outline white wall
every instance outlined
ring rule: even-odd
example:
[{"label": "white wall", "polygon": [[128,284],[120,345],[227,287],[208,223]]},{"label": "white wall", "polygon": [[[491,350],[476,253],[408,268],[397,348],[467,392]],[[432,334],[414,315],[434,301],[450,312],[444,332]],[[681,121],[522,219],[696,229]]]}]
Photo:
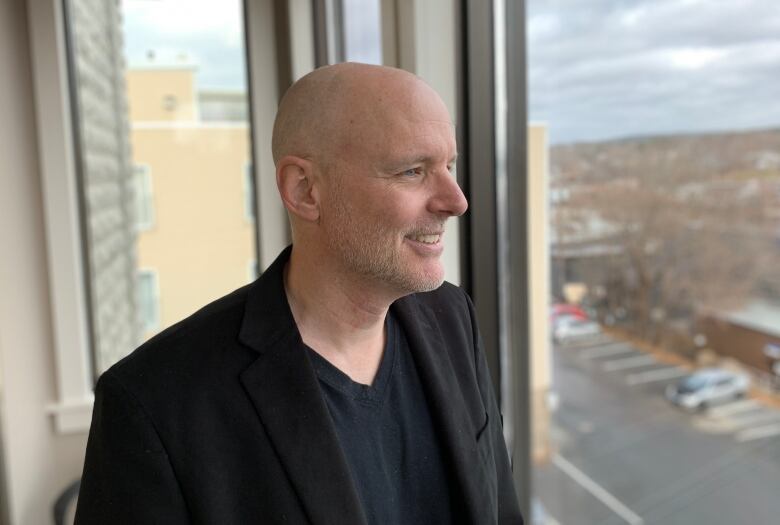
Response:
[{"label": "white wall", "polygon": [[51,505],[61,489],[81,473],[86,434],[56,435],[45,407],[56,399],[49,289],[47,277],[43,211],[32,90],[30,51],[28,43],[26,3],[22,0],[8,0],[0,3],[0,113],[0,207],[0,364],[0,424],[6,493],[0,493],[7,515],[0,518],[14,525],[51,523]]}]

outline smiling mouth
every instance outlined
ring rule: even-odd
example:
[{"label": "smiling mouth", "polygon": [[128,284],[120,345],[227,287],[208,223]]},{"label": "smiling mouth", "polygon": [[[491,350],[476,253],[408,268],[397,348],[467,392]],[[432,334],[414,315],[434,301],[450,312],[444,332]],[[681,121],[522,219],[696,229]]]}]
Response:
[{"label": "smiling mouth", "polygon": [[409,236],[413,240],[425,244],[434,244],[438,243],[441,238],[441,233],[434,234],[421,234]]}]

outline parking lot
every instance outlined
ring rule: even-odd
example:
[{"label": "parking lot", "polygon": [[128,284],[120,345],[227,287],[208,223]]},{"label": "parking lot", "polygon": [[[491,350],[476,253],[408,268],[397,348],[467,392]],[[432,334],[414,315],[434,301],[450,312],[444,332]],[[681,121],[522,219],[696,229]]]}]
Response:
[{"label": "parking lot", "polygon": [[553,453],[548,462],[535,470],[534,492],[547,511],[550,523],[583,525],[592,524],[714,524],[753,523],[760,524],[780,522],[780,502],[776,496],[780,481],[780,410],[751,396],[714,405],[700,411],[688,411],[671,404],[664,395],[666,388],[692,372],[687,367],[668,363],[627,343],[600,335],[570,341],[553,349],[554,389],[558,397],[552,420]]}]

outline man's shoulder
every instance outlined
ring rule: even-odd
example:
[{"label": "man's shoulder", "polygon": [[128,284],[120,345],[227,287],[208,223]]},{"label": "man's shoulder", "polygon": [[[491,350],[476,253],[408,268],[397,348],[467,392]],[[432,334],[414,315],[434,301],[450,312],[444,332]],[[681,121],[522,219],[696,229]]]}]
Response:
[{"label": "man's shoulder", "polygon": [[252,284],[242,287],[210,303],[149,339],[109,369],[110,373],[124,379],[153,375],[159,371],[176,370],[181,374],[194,368],[195,364],[211,361],[219,358],[218,354],[224,353],[239,346],[238,336],[243,319],[247,298]]}]

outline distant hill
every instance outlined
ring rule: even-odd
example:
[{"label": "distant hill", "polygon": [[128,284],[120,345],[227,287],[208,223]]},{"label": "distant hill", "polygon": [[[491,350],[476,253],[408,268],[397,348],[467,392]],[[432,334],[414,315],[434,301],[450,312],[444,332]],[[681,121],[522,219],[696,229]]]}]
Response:
[{"label": "distant hill", "polygon": [[601,182],[627,177],[638,178],[660,182],[686,182],[712,180],[718,178],[732,178],[780,177],[780,129],[756,131],[662,136],[631,138],[592,143],[579,143],[552,146],[550,150],[551,177],[554,184]]}]

